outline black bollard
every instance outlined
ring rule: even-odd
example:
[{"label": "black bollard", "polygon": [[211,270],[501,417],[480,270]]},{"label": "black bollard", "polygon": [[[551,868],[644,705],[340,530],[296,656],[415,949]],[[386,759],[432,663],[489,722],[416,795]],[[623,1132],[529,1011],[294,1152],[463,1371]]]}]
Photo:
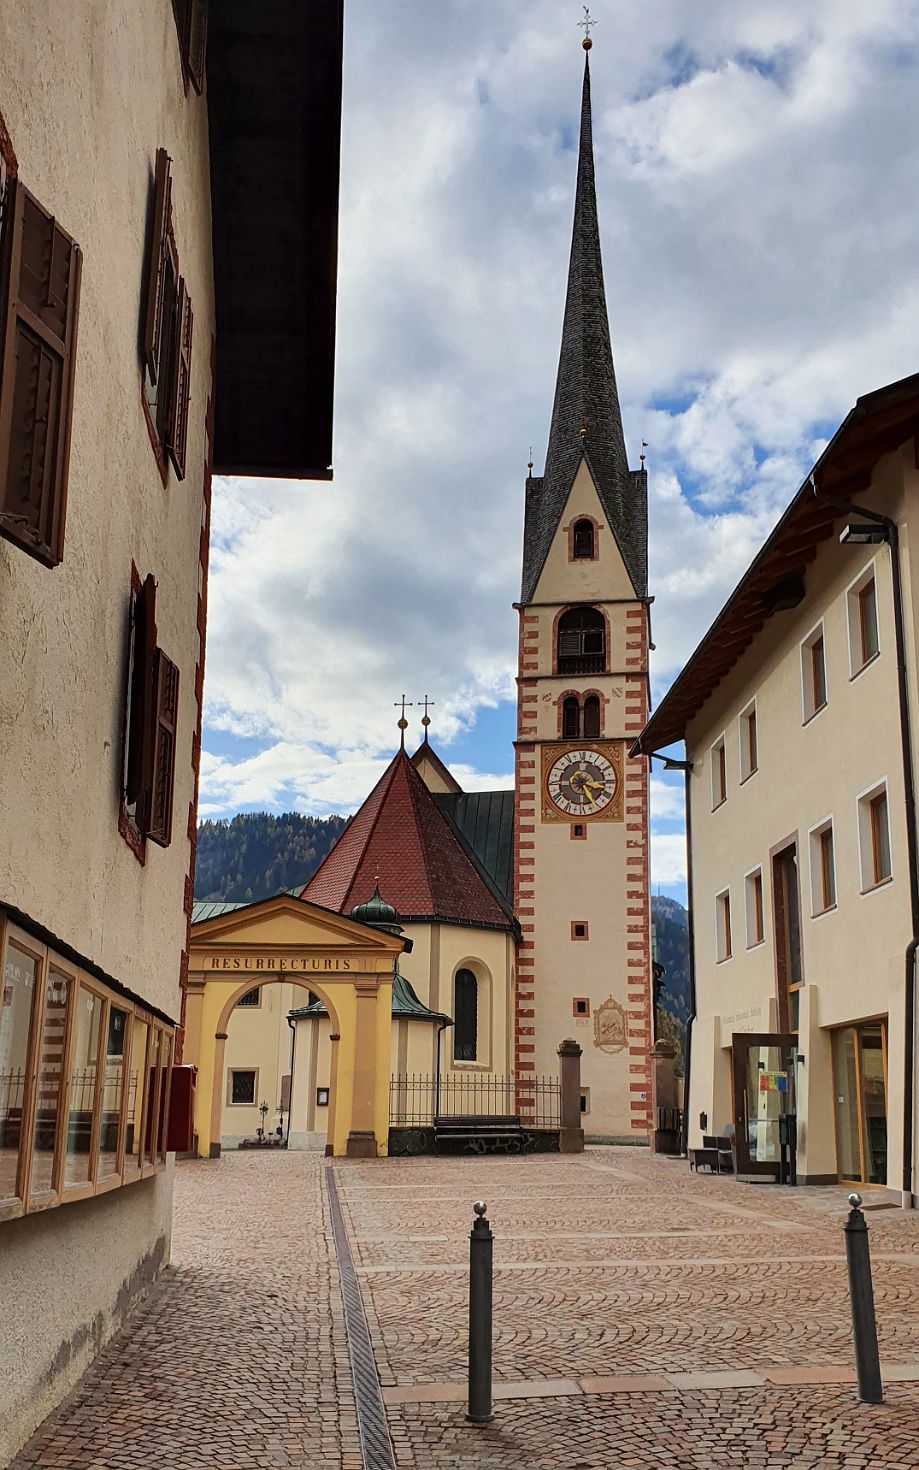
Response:
[{"label": "black bollard", "polygon": [[882,1403],[883,1397],[870,1261],[867,1224],[860,1208],[863,1200],[859,1194],[853,1193],[847,1196],[851,1209],[844,1228],[859,1400],[868,1403]]},{"label": "black bollard", "polygon": [[467,1419],[474,1423],[486,1423],[492,1419],[492,1289],[493,1235],[485,1215],[486,1203],[479,1201],[473,1207],[476,1217],[470,1237],[469,1352],[468,1403]]}]

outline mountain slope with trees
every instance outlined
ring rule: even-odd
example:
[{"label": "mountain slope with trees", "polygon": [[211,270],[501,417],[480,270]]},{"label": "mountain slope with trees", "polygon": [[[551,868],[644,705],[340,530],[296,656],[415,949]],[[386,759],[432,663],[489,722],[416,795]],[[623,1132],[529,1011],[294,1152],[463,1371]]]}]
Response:
[{"label": "mountain slope with trees", "polygon": [[305,884],[346,826],[349,819],[339,816],[316,818],[293,812],[275,816],[265,812],[240,813],[229,820],[207,820],[199,823],[195,875],[195,899],[250,902]]}]

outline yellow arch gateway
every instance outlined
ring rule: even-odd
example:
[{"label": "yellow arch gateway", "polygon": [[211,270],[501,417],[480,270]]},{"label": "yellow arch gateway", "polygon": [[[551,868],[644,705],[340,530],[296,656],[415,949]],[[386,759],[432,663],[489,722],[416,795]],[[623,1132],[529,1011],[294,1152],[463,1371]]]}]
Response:
[{"label": "yellow arch gateway", "polygon": [[390,1038],[393,974],[399,954],[412,947],[410,939],[338,914],[307,901],[283,894],[204,919],[191,928],[183,1061],[198,1068],[195,1111],[198,1153],[202,1157],[219,1157],[220,1149],[225,1041],[230,1016],[238,1000],[256,984],[293,980],[313,990],[327,1006],[332,1026],[332,1080],[326,1152],[337,1156],[368,1157],[385,1156],[388,1147]]}]

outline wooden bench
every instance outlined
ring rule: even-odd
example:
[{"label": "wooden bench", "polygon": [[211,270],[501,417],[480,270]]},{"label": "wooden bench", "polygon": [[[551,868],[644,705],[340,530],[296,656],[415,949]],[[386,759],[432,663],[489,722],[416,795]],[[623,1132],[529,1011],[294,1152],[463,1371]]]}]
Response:
[{"label": "wooden bench", "polygon": [[455,1147],[471,1152],[483,1153],[491,1151],[512,1152],[522,1152],[524,1137],[519,1115],[445,1115],[434,1118],[435,1147],[439,1151]]}]

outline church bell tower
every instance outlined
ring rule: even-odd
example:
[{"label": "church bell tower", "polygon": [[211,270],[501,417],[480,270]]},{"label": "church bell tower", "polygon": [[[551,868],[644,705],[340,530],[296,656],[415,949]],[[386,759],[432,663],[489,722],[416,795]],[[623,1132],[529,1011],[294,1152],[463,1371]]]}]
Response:
[{"label": "church bell tower", "polygon": [[[585,54],[579,157],[568,284],[556,388],[544,473],[526,481],[522,590],[519,604],[518,707],[515,773],[515,911],[521,926],[515,997],[515,1064],[518,1077],[556,1074],[558,1043],[571,1036],[582,1046],[583,1127],[589,1137],[630,1140],[651,1130],[650,1048],[652,1043],[648,844],[648,780],[646,762],[627,753],[648,716],[647,476],[628,465],[612,354],[601,263],[592,141],[589,59]],[[526,1115],[526,1088],[518,1103]]]}]

